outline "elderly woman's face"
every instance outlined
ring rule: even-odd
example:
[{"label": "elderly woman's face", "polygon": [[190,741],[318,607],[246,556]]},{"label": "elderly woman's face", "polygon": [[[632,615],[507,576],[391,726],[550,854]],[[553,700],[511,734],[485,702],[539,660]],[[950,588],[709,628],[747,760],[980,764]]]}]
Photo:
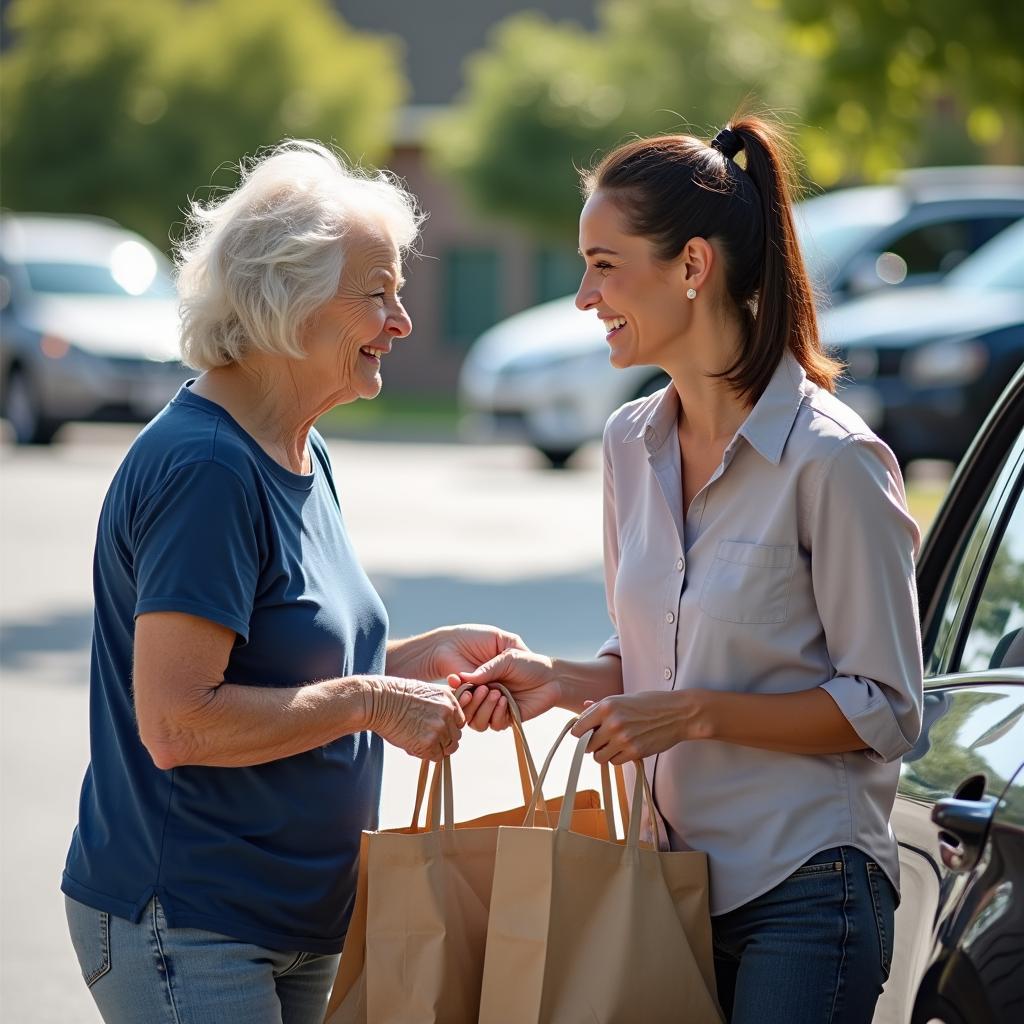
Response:
[{"label": "elderly woman's face", "polygon": [[331,383],[336,403],[375,398],[381,389],[381,361],[390,352],[394,339],[408,337],[413,325],[398,295],[403,284],[398,250],[387,234],[377,227],[354,227],[346,241],[346,257],[337,294],[321,310],[306,333],[307,369],[320,382]]}]

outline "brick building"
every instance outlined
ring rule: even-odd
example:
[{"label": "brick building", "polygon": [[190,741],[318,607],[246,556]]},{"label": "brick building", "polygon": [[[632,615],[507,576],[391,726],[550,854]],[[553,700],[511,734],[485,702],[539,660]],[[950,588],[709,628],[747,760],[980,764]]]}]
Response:
[{"label": "brick building", "polygon": [[[489,31],[506,16],[531,6],[521,0],[333,0],[335,7],[353,28],[400,36],[405,46],[405,71],[411,86],[410,104],[402,111],[389,167],[402,176],[430,215],[423,235],[423,250],[428,258],[413,261],[407,269],[406,303],[414,321],[414,334],[401,358],[388,368],[388,390],[441,394],[452,393],[465,349],[484,328],[523,308],[575,289],[581,269],[572,246],[562,250],[540,245],[508,223],[488,223],[467,207],[455,187],[428,167],[423,150],[424,125],[453,100],[462,88],[462,70],[465,58],[486,45]],[[555,19],[574,21],[591,30],[595,25],[595,0],[547,0],[532,7]]]}]

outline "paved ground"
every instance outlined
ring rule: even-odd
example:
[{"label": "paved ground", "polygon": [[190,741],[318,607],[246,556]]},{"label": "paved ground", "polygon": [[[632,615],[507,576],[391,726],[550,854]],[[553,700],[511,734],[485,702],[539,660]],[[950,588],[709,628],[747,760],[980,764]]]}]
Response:
[{"label": "paved ground", "polygon": [[[91,552],[96,519],[105,488],[133,434],[124,427],[81,427],[51,451],[0,450],[0,907],[0,1020],[14,1024],[95,1024],[99,1019],[81,980],[66,933],[58,882],[77,807],[78,789],[87,757],[88,652],[91,627]],[[529,451],[520,448],[332,442],[331,449],[349,527],[365,565],[388,605],[395,636],[454,621],[492,621],[516,630],[536,649],[571,656],[588,656],[608,634],[600,572],[600,483],[596,452],[585,453],[579,469],[563,473],[544,471]],[[457,760],[457,810],[460,817],[511,804],[518,797],[508,737],[468,735]],[[404,824],[411,808],[410,785],[417,765],[390,748],[384,781],[383,825]],[[564,719],[552,717],[528,728],[536,754],[541,755]],[[557,762],[551,789],[564,780],[566,757]]]}]

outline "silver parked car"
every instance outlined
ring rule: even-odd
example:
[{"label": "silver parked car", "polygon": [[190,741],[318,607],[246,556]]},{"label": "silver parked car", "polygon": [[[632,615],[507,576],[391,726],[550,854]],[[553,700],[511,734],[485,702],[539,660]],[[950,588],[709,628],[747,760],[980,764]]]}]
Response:
[{"label": "silver parked car", "polygon": [[3,214],[0,225],[0,411],[9,422],[17,443],[49,444],[65,421],[94,419],[146,420],[162,407],[189,374],[180,362],[178,345],[179,319],[170,265],[164,256],[144,239],[110,221],[82,216]]},{"label": "silver parked car", "polygon": [[[855,297],[903,286],[933,284],[998,233],[1024,216],[1024,169],[995,167],[921,169],[905,173],[893,184],[840,190],[803,201],[795,210],[801,247],[824,307],[837,306]],[[562,466],[582,444],[600,437],[608,415],[622,404],[664,386],[668,378],[655,367],[636,366],[617,371],[609,365],[603,326],[594,314],[576,311],[571,295],[519,313],[484,332],[469,351],[462,367],[459,389],[464,434],[469,438],[517,437],[531,442],[554,467]]]}]

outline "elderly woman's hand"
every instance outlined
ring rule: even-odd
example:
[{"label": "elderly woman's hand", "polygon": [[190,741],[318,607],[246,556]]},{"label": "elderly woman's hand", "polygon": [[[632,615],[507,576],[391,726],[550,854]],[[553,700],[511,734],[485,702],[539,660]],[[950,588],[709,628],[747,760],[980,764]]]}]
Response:
[{"label": "elderly woman's hand", "polygon": [[429,658],[429,669],[424,674],[427,679],[443,679],[452,674],[470,672],[500,655],[507,650],[529,650],[517,634],[490,625],[462,624],[438,629],[427,635],[433,639],[433,645]]},{"label": "elderly woman's hand", "polygon": [[367,728],[417,758],[437,761],[454,753],[458,748],[465,717],[452,689],[446,685],[392,677],[372,678],[364,694]]}]

